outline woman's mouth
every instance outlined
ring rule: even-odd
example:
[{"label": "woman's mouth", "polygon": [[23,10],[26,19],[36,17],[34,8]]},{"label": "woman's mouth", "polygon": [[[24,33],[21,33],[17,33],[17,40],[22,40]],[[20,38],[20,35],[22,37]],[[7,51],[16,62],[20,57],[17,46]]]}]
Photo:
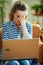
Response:
[{"label": "woman's mouth", "polygon": [[18,21],[17,24],[20,25],[21,25],[20,21]]}]

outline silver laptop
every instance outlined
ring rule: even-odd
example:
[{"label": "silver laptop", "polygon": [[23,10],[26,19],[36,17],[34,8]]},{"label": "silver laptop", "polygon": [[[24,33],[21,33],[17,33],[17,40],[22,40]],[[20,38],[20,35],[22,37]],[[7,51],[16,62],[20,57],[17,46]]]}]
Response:
[{"label": "silver laptop", "polygon": [[2,49],[3,53],[2,57],[3,55],[3,60],[7,60],[18,59],[25,59],[34,58],[38,58],[39,48],[39,39],[26,39],[28,40],[24,39],[26,40],[22,39],[24,40],[3,40],[3,46]]}]

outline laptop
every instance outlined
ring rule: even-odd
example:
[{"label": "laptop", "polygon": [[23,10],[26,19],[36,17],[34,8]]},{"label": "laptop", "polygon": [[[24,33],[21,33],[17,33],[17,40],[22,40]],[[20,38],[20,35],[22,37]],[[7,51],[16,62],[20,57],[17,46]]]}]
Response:
[{"label": "laptop", "polygon": [[7,60],[18,59],[25,59],[34,58],[38,58],[39,48],[39,39],[26,39],[28,40],[24,39],[22,40],[1,40],[3,41],[3,45],[2,50],[3,54],[2,57],[3,55],[3,60]]}]

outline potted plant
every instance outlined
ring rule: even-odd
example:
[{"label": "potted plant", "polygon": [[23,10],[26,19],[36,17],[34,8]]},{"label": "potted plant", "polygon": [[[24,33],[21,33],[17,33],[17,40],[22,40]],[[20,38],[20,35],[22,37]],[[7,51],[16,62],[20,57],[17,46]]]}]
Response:
[{"label": "potted plant", "polygon": [[41,3],[39,4],[35,4],[31,6],[31,9],[35,10],[35,14],[39,15],[43,15],[43,0],[40,0]]},{"label": "potted plant", "polygon": [[38,14],[39,6],[38,4],[35,4],[31,6],[31,9],[35,10],[35,14]]}]

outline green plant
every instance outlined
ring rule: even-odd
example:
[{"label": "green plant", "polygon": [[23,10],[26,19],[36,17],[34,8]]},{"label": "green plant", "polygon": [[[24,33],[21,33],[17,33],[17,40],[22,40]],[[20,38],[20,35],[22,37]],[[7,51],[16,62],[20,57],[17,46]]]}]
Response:
[{"label": "green plant", "polygon": [[0,0],[0,7],[2,7],[6,4],[4,3],[8,3],[8,0]]},{"label": "green plant", "polygon": [[40,0],[40,2],[43,2],[43,0]]},{"label": "green plant", "polygon": [[36,10],[40,9],[39,8],[39,5],[35,4],[31,6],[31,9]]},{"label": "green plant", "polygon": [[35,10],[35,13],[38,14],[43,14],[43,0],[40,0],[41,3],[39,4],[35,4],[31,6],[31,9]]},{"label": "green plant", "polygon": [[0,18],[4,19],[3,18],[5,13],[4,10],[5,4],[8,3],[8,0],[0,0]]},{"label": "green plant", "polygon": [[39,5],[41,6],[38,8],[42,9],[40,10],[43,11],[43,5]]}]

